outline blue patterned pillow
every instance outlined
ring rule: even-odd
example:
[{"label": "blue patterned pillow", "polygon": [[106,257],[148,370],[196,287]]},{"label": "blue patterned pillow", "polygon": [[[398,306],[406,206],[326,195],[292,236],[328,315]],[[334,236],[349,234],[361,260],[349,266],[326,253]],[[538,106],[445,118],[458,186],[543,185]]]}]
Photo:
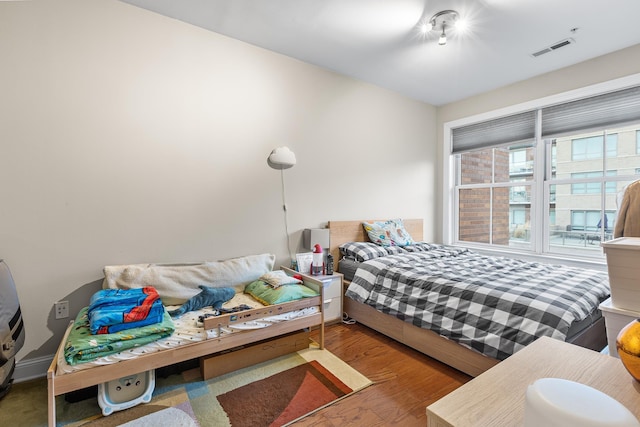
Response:
[{"label": "blue patterned pillow", "polygon": [[370,242],[349,242],[343,244],[339,247],[341,254],[346,257],[362,262],[379,257],[382,257],[388,255],[387,251],[382,247]]},{"label": "blue patterned pillow", "polygon": [[393,219],[391,220],[375,222],[371,223],[363,222],[364,229],[366,231],[370,241],[382,246],[404,246],[413,244],[414,242],[412,238],[405,228],[402,219]]}]

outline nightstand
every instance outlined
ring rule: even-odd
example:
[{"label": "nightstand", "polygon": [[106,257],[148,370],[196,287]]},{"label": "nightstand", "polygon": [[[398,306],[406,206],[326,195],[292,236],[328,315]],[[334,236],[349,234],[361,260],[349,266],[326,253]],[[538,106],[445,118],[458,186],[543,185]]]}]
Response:
[{"label": "nightstand", "polygon": [[302,274],[287,267],[281,266],[281,269],[291,275],[296,274],[300,274],[304,277],[323,284],[324,304],[323,308],[324,314],[324,323],[334,323],[342,320],[343,310],[343,285],[343,274],[336,272],[330,275],[318,275]]},{"label": "nightstand", "polygon": [[322,282],[324,291],[324,319],[325,323],[331,323],[341,321],[343,313],[343,275],[337,272],[330,275],[309,276]]}]

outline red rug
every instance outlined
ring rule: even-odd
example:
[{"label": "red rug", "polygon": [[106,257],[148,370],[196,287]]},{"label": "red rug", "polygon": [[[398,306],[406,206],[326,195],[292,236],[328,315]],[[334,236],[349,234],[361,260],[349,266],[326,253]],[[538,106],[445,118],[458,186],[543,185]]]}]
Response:
[{"label": "red rug", "polygon": [[232,425],[237,427],[272,426],[281,426],[330,403],[354,391],[316,361],[315,360],[284,371],[267,378],[236,389],[218,396],[217,398],[229,418]]}]

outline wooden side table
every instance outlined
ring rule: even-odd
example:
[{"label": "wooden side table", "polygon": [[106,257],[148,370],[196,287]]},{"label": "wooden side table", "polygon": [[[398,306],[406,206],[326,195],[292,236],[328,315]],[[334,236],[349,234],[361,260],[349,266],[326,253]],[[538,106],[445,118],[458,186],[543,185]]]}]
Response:
[{"label": "wooden side table", "polygon": [[524,424],[525,393],[528,386],[539,378],[561,378],[590,386],[616,399],[640,419],[640,383],[634,380],[624,367],[619,359],[554,339],[546,337],[542,337],[489,370],[427,407],[428,427],[501,426],[516,426]]},{"label": "wooden side table", "polygon": [[311,277],[322,282],[324,289],[324,303],[325,323],[333,323],[342,321],[343,309],[343,305],[342,301],[343,295],[343,275],[337,272],[330,275],[310,276]]},{"label": "wooden side table", "polygon": [[343,311],[343,293],[344,295],[343,284],[344,278],[343,274],[336,272],[330,275],[316,275],[318,276],[300,273],[286,267],[281,266],[281,268],[291,274],[300,274],[310,280],[319,282],[323,284],[324,323],[333,323],[342,321]]}]

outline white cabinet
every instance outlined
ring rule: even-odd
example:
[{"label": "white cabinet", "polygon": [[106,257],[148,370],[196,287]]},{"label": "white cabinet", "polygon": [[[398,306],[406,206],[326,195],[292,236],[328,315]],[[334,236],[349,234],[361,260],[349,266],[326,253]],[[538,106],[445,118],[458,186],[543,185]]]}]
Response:
[{"label": "white cabinet", "polygon": [[324,313],[324,322],[330,322],[341,321],[343,313],[342,301],[343,293],[343,275],[339,273],[335,273],[331,275],[311,276],[315,279],[319,280],[323,283],[324,297],[324,305],[323,309]]},{"label": "white cabinet", "polygon": [[318,275],[318,276],[300,273],[291,269],[282,266],[281,269],[285,271],[290,275],[299,274],[304,277],[323,284],[324,305],[323,303],[324,322],[327,323],[338,322],[342,320],[343,310],[343,274],[336,272],[330,275]]}]

